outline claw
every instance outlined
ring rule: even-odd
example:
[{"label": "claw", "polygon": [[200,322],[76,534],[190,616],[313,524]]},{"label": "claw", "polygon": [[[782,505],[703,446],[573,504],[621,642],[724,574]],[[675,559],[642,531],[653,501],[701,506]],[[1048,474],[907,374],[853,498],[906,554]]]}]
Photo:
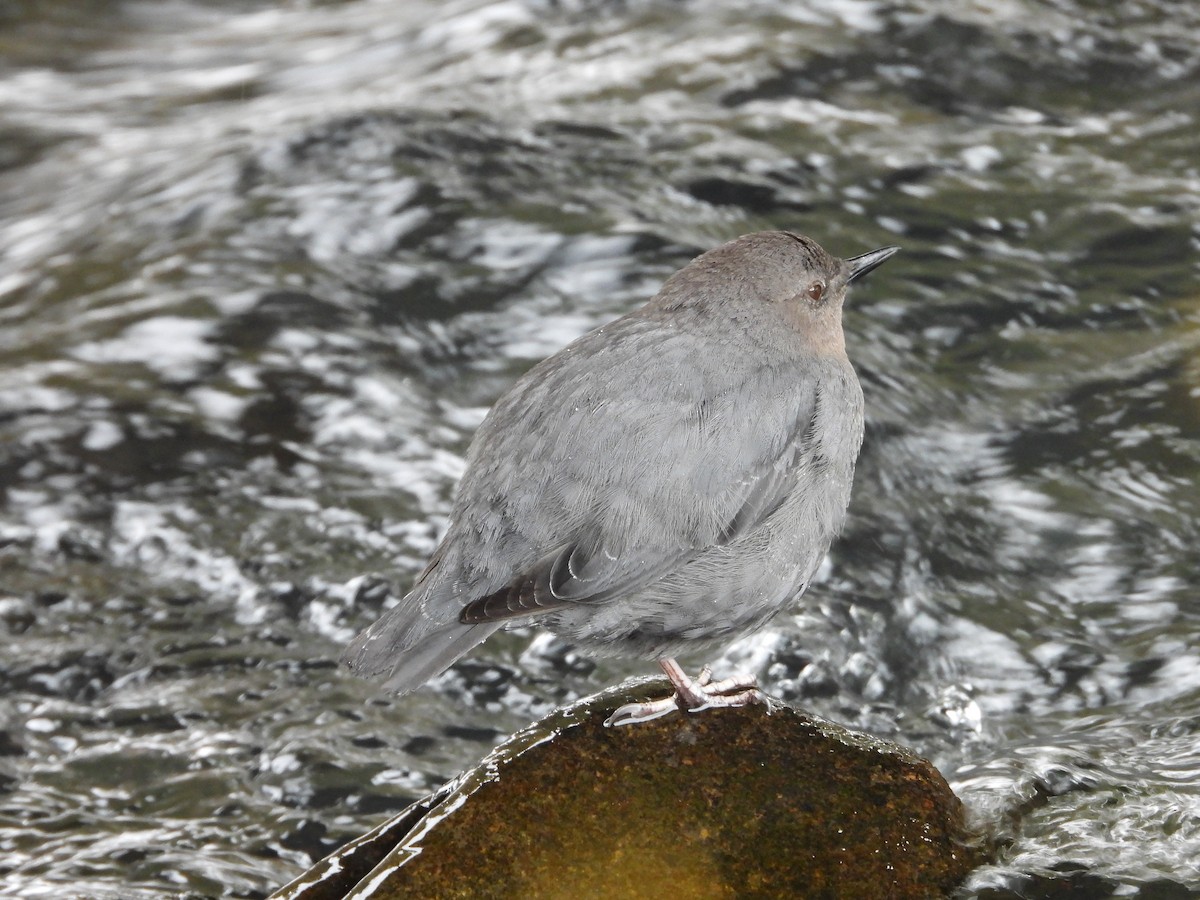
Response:
[{"label": "claw", "polygon": [[605,722],[606,727],[653,720],[677,709],[693,712],[720,707],[736,707],[766,702],[764,695],[757,688],[757,679],[751,675],[736,675],[718,682],[711,682],[711,668],[705,665],[695,680],[690,679],[674,659],[661,659],[659,664],[677,690],[671,697],[658,700],[627,704],[615,710]]},{"label": "claw", "polygon": [[638,722],[650,721],[679,709],[676,695],[653,701],[625,704],[614,711],[604,722],[605,727],[618,726]]}]

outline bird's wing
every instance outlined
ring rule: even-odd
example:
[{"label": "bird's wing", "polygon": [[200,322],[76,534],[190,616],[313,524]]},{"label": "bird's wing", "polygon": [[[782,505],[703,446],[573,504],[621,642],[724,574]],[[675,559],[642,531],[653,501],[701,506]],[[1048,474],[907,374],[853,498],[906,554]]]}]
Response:
[{"label": "bird's wing", "polygon": [[470,602],[462,610],[459,620],[464,624],[479,624],[538,614],[573,603],[596,602],[628,592],[659,577],[691,553],[685,548],[652,548],[652,553],[621,557],[611,554],[597,540],[597,534],[561,547],[545,556],[500,589]]},{"label": "bird's wing", "polygon": [[795,487],[798,459],[806,450],[816,399],[815,389],[797,388],[794,373],[759,369],[750,377],[725,379],[725,389],[715,395],[693,381],[684,393],[655,385],[634,398],[615,395],[613,385],[589,384],[585,373],[545,372],[539,386],[558,402],[547,404],[547,396],[525,397],[518,391],[505,412],[525,424],[522,446],[506,446],[511,430],[485,431],[473,453],[479,459],[508,460],[502,467],[479,466],[477,479],[464,482],[463,510],[503,507],[480,500],[505,496],[509,490],[521,491],[526,502],[502,522],[477,523],[476,531],[495,534],[508,528],[520,530],[529,546],[550,548],[532,562],[516,569],[502,586],[465,604],[458,620],[465,624],[479,624],[535,615],[571,604],[600,602],[635,592],[666,575],[705,549],[731,542],[756,528],[778,508]]}]

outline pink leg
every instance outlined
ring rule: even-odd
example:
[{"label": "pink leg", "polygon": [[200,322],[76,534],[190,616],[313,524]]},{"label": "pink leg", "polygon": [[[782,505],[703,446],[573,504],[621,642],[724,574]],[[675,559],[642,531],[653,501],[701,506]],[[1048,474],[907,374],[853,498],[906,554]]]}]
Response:
[{"label": "pink leg", "polygon": [[739,675],[712,683],[710,669],[706,666],[695,680],[691,679],[673,658],[659,659],[659,664],[675,688],[675,694],[668,698],[624,705],[618,709],[604,722],[610,726],[654,719],[677,709],[695,712],[716,707],[734,707],[766,702],[758,688],[756,677],[748,675]]}]

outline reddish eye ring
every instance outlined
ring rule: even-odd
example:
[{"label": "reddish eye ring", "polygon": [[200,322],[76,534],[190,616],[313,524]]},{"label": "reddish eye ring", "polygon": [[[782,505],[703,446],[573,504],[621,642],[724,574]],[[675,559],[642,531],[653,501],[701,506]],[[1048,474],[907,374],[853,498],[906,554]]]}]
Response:
[{"label": "reddish eye ring", "polygon": [[806,292],[810,300],[815,302],[820,301],[824,293],[825,285],[823,282],[817,281],[809,285]]}]

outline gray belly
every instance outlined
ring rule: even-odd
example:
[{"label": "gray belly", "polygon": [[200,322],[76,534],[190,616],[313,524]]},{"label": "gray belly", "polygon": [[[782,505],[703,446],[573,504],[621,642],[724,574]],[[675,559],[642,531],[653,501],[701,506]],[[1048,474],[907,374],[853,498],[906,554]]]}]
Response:
[{"label": "gray belly", "polygon": [[803,593],[842,524],[849,495],[849,477],[836,478],[820,464],[803,473],[796,490],[781,507],[758,528],[728,545],[708,548],[670,574],[634,594],[595,604],[582,603],[549,615],[541,624],[591,655],[659,658],[730,641],[757,629]]},{"label": "gray belly", "polygon": [[802,441],[793,488],[782,504],[754,528],[728,544],[706,548],[657,581],[628,596],[561,609],[541,620],[544,626],[590,654],[658,658],[709,645],[725,643],[758,628],[804,592],[844,522],[863,428],[861,390],[852,370],[847,367],[826,380],[818,397],[812,428]]}]

